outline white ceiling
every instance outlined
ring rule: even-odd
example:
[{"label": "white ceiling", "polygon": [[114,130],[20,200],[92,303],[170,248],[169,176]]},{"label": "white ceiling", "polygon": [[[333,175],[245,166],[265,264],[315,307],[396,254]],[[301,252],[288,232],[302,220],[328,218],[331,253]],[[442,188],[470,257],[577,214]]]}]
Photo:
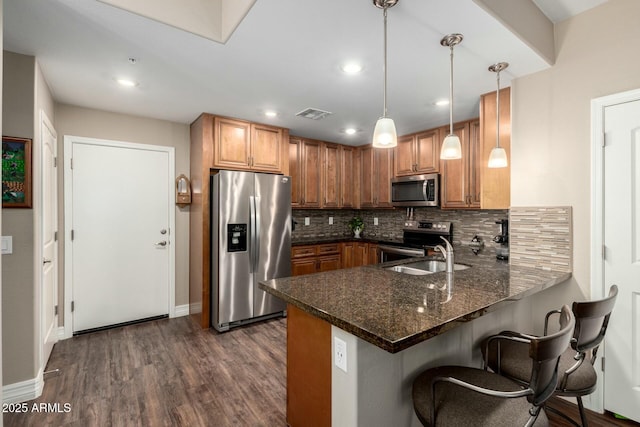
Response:
[{"label": "white ceiling", "polygon": [[564,20],[604,3],[609,0],[533,0],[534,2],[552,22],[556,23]]},{"label": "white ceiling", "polygon": [[[371,0],[258,0],[225,45],[94,0],[4,0],[4,49],[10,51],[36,56],[56,101],[86,107],[188,123],[192,122],[202,111],[287,127],[292,134],[348,144],[359,145],[369,143],[375,122],[382,112],[382,11],[373,6]],[[454,121],[478,116],[478,95],[495,90],[495,75],[486,68],[497,61],[507,61],[512,65],[501,74],[503,86],[509,86],[511,79],[544,69],[549,65],[516,37],[471,0],[401,0],[388,13],[388,116],[395,120],[399,135],[448,123],[448,108],[432,105],[436,100],[448,97],[449,50],[438,43],[444,34],[461,32],[466,39],[455,50],[455,100]],[[584,0],[534,0],[553,21],[576,9],[555,6],[588,3]],[[318,121],[295,117],[296,113],[309,107],[330,111],[333,115]],[[358,76],[346,76],[339,67],[346,60],[359,60],[365,67]],[[136,88],[119,88],[114,79],[125,76],[140,82]],[[349,125],[361,129],[355,136],[347,136],[340,131]],[[278,117],[268,118],[262,114],[269,109],[277,111]],[[131,56],[138,60],[135,64],[128,63]]]}]

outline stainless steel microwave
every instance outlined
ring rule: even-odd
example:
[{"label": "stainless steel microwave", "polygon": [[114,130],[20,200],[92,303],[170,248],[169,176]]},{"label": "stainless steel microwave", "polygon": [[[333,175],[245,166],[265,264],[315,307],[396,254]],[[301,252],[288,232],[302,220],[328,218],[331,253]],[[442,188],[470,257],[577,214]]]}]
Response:
[{"label": "stainless steel microwave", "polygon": [[393,206],[415,207],[426,206],[439,206],[439,174],[425,174],[395,178],[391,180],[391,200]]}]

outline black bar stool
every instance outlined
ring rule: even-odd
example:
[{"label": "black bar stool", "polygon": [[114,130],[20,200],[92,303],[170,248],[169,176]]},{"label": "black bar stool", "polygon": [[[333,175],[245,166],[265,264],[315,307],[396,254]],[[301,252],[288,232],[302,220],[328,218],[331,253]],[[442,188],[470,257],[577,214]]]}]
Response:
[{"label": "black bar stool", "polygon": [[529,368],[527,384],[523,386],[507,378],[485,370],[459,366],[446,366],[429,369],[419,375],[413,383],[412,395],[415,413],[424,426],[533,426],[543,426],[549,423],[542,407],[545,401],[553,394],[557,383],[559,358],[568,346],[574,329],[575,319],[569,307],[565,305],[560,311],[559,322],[560,332],[542,337],[537,337],[514,334],[500,338],[522,344],[528,351]]},{"label": "black bar stool", "polygon": [[[612,285],[608,297],[601,300],[584,302],[573,302],[572,308],[576,321],[571,344],[561,356],[559,364],[559,377],[555,395],[575,397],[578,404],[582,426],[587,427],[587,421],[581,397],[593,393],[597,385],[597,377],[594,364],[599,346],[604,339],[611,313],[613,309],[618,292],[617,285]],[[499,374],[507,377],[523,385],[527,383],[528,379],[527,372],[531,369],[527,346],[515,341],[502,341],[490,336],[484,343],[483,352],[489,368]],[[549,318],[560,311],[556,310],[547,313],[545,320],[544,334],[547,335]],[[547,407],[574,425],[581,426],[577,422],[566,415]],[[504,331],[499,335],[521,335],[510,331]]]}]

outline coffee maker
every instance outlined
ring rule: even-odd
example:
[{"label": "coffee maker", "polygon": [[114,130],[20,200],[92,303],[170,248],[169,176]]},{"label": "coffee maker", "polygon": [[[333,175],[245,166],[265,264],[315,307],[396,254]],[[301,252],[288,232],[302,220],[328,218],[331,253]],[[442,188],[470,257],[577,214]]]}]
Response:
[{"label": "coffee maker", "polygon": [[503,219],[495,222],[500,225],[500,234],[494,237],[494,242],[500,244],[496,249],[496,258],[502,260],[508,260],[509,256],[509,223],[508,219]]}]

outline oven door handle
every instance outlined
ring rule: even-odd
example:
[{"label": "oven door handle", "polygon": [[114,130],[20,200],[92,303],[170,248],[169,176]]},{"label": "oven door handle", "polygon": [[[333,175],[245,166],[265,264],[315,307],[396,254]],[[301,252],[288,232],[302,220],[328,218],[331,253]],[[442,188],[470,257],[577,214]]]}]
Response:
[{"label": "oven door handle", "polygon": [[393,254],[404,255],[408,256],[415,257],[425,256],[425,252],[424,249],[414,249],[395,247],[393,246],[379,245],[378,248],[381,252],[384,252]]}]

